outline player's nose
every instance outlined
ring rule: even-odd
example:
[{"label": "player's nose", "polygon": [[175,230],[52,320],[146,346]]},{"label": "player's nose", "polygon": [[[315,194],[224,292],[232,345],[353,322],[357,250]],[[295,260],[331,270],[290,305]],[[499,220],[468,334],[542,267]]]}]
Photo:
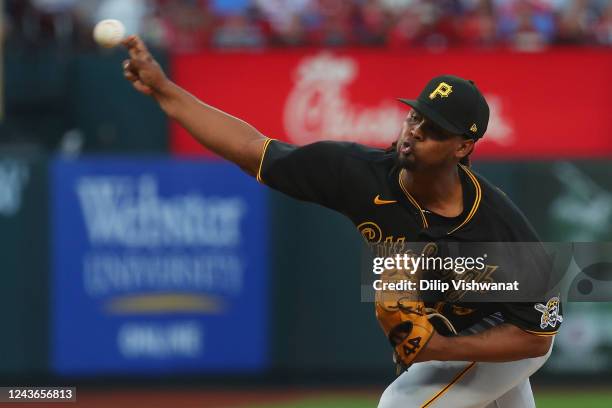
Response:
[{"label": "player's nose", "polygon": [[423,132],[421,126],[421,124],[416,124],[418,125],[413,126],[409,129],[407,137],[411,142],[414,141],[422,141],[424,137]]}]

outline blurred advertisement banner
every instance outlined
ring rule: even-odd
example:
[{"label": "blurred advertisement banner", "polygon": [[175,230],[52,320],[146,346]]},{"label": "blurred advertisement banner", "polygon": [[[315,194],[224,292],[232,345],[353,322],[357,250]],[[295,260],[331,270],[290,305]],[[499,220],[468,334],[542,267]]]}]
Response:
[{"label": "blurred advertisement banner", "polygon": [[56,160],[52,167],[53,273],[53,366],[57,373],[66,375],[85,374],[215,372],[250,372],[264,369],[267,364],[266,252],[267,248],[265,190],[232,165],[211,162],[106,158],[71,161]]},{"label": "blurred advertisement banner", "polygon": [[[487,99],[491,110],[490,122],[485,138],[477,145],[476,156],[486,158],[520,158],[599,157],[612,155],[612,124],[607,117],[612,108],[612,102],[602,88],[612,67],[612,53],[606,50],[578,49],[559,49],[535,54],[504,51],[455,51],[442,54],[354,49],[336,52],[288,50],[259,53],[207,53],[195,55],[175,55],[172,59],[173,80],[208,103],[247,121],[268,136],[300,144],[305,144],[324,139],[353,141],[364,144],[386,147],[396,139],[408,108],[394,99],[399,97],[416,98],[428,80],[437,75],[450,73],[474,80]],[[181,154],[202,153],[203,149],[184,130],[173,124],[171,145],[174,152]]]}]

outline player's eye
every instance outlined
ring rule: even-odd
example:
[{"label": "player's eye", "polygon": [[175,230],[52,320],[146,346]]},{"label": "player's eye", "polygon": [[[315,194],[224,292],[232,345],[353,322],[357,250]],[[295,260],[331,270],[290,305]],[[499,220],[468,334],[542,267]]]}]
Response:
[{"label": "player's eye", "polygon": [[421,121],[421,118],[419,114],[414,111],[412,111],[408,116],[408,121],[413,124]]}]

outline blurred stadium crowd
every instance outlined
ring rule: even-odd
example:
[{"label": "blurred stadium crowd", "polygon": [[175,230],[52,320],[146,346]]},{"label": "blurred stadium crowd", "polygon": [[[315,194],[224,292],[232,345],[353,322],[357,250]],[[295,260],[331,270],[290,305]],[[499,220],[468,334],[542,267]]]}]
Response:
[{"label": "blurred stadium crowd", "polygon": [[105,18],[118,18],[126,24],[129,32],[142,34],[148,42],[161,48],[190,52],[211,48],[254,48],[296,46],[376,46],[393,48],[426,47],[437,49],[466,46],[471,47],[507,46],[524,50],[538,50],[552,44],[612,45],[612,0],[127,0],[4,0],[6,10],[4,29],[8,45],[39,47],[52,43],[80,49],[94,48],[90,32],[96,21]]}]

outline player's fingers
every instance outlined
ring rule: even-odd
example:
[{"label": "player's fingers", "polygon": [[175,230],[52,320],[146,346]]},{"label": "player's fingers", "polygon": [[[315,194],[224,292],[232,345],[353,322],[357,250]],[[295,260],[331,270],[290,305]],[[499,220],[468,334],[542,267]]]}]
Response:
[{"label": "player's fingers", "polygon": [[140,38],[140,37],[136,35],[132,35],[124,40],[124,43],[127,48],[132,59],[145,59],[150,57],[150,54],[144,42]]},{"label": "player's fingers", "polygon": [[122,62],[122,67],[124,72],[127,71],[132,71],[133,67],[131,65],[131,61],[128,59],[127,59]]},{"label": "player's fingers", "polygon": [[139,79],[138,71],[136,70],[130,60],[124,60],[122,64],[123,70],[123,74],[126,79],[132,82],[133,82]]},{"label": "player's fingers", "polygon": [[137,51],[136,47],[137,45],[136,36],[132,35],[131,35],[122,41],[122,43],[126,48],[131,58],[133,59],[137,57]]},{"label": "player's fingers", "polygon": [[133,42],[134,46],[138,51],[143,52],[148,52],[148,50],[144,42],[138,35],[134,35]]},{"label": "player's fingers", "polygon": [[132,83],[135,89],[147,95],[151,95],[154,93],[153,92],[152,88],[144,84],[139,80],[137,80]]},{"label": "player's fingers", "polygon": [[137,40],[137,39],[135,35],[131,35],[121,42],[127,48],[130,58],[135,59],[138,57]]},{"label": "player's fingers", "polygon": [[124,72],[128,71],[136,75],[138,75],[139,69],[139,65],[140,65],[137,61],[129,60],[131,59],[127,59],[123,61],[122,66]]},{"label": "player's fingers", "polygon": [[123,46],[125,46],[128,50],[132,49],[138,51],[148,51],[145,44],[144,43],[140,38],[139,36],[135,35],[129,35],[121,42]]},{"label": "player's fingers", "polygon": [[144,62],[147,62],[140,59],[131,59],[126,61],[128,63],[124,62],[124,68],[137,75],[141,72],[142,69],[146,67]]},{"label": "player's fingers", "polygon": [[132,82],[133,82],[140,79],[136,76],[136,75],[129,71],[124,70],[124,72],[123,74],[126,79]]},{"label": "player's fingers", "polygon": [[130,35],[126,37],[121,41],[121,44],[128,49],[133,46],[135,38],[135,35]]},{"label": "player's fingers", "polygon": [[133,60],[137,60],[139,57],[138,51],[133,48],[129,48],[128,50],[130,58]]}]

